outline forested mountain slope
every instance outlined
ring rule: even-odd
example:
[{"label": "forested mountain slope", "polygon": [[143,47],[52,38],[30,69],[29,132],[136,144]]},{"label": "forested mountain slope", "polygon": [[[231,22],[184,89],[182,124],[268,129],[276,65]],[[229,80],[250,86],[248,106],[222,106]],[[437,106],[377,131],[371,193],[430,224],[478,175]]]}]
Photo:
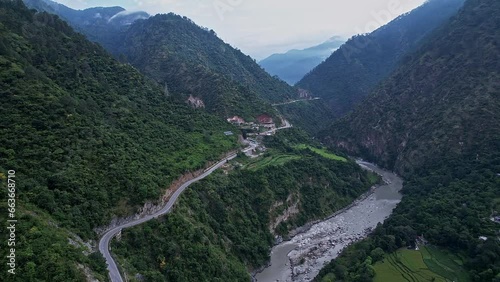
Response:
[{"label": "forested mountain slope", "polygon": [[500,125],[499,74],[500,66],[498,42],[500,38],[500,33],[497,28],[500,24],[499,16],[495,16],[493,6],[486,10],[487,0],[479,11],[469,9],[433,35],[420,49],[405,60],[400,68],[389,77],[366,101],[350,114],[322,133],[324,138],[354,154],[363,154],[387,167],[394,168],[402,174],[407,174],[424,163],[447,156],[466,156],[473,157],[499,150],[498,143]]},{"label": "forested mountain slope", "polygon": [[[93,8],[81,11],[71,10],[86,21],[67,20],[73,27],[85,34],[88,38],[101,44],[117,58],[124,62],[128,62],[162,86],[168,94],[177,94],[173,97],[184,102],[194,101],[196,106],[225,118],[236,115],[241,116],[248,121],[263,113],[277,114],[269,104],[271,102],[281,102],[298,97],[298,92],[286,83],[270,76],[253,59],[220,40],[215,33],[199,26],[187,18],[172,14],[157,15],[148,19],[135,21],[131,24],[101,22],[94,19],[99,9],[109,11],[113,8]],[[25,0],[34,8],[38,8],[39,2],[50,3],[50,0]],[[67,7],[51,11],[65,19]]]},{"label": "forested mountain slope", "polygon": [[262,69],[249,57],[225,43],[216,36],[215,32],[199,27],[189,19],[173,14],[155,15],[146,21],[139,21],[132,25],[126,32],[122,47],[112,53],[124,55],[129,62],[150,77],[170,90],[184,94],[183,100],[191,95],[202,100],[209,111],[217,113],[225,117],[236,115],[249,119],[263,112],[275,112],[269,106],[269,102],[281,102],[298,96],[298,92],[284,82],[273,78]]},{"label": "forested mountain slope", "polygon": [[[75,32],[66,23],[47,13],[34,13],[26,8],[21,0],[11,1],[1,0],[0,6],[0,96],[2,101],[0,127],[0,179],[6,187],[6,170],[16,170],[19,226],[18,232],[22,242],[18,249],[19,259],[17,281],[69,281],[82,280],[76,262],[88,265],[88,259],[68,244],[69,230],[86,239],[95,239],[93,228],[109,223],[111,216],[128,214],[147,200],[155,200],[172,181],[187,171],[202,168],[207,162],[236,147],[235,137],[226,137],[222,132],[235,129],[221,119],[195,110],[166,96],[164,91],[129,65],[117,62],[103,49]],[[103,264],[95,264],[93,270],[104,273]],[[2,201],[2,213],[6,215],[6,201]],[[7,249],[3,241],[1,250],[3,258]],[[6,263],[0,269],[5,273]]]},{"label": "forested mountain slope", "polygon": [[498,224],[489,219],[500,212],[500,16],[500,2],[493,0],[468,0],[461,11],[450,21],[438,30],[413,54],[363,103],[354,111],[322,134],[323,140],[352,154],[363,156],[404,175],[406,180],[403,190],[403,200],[389,220],[368,239],[354,246],[322,272],[318,280],[329,281],[341,278],[345,281],[369,281],[378,274],[370,265],[384,258],[378,255],[375,261],[369,254],[384,252],[390,253],[399,248],[414,244],[417,235],[423,235],[431,244],[445,248],[461,256],[469,277],[463,277],[464,281],[498,281],[500,273],[500,243],[498,239]]},{"label": "forested mountain slope", "polygon": [[401,16],[384,26],[369,34],[355,36],[346,42],[341,48],[336,51],[325,61],[304,77],[296,86],[312,91],[314,96],[322,97],[338,118],[348,112],[368,94],[372,91],[377,84],[388,76],[396,68],[403,57],[420,45],[422,39],[450,18],[463,5],[463,0],[431,0],[409,13]]}]

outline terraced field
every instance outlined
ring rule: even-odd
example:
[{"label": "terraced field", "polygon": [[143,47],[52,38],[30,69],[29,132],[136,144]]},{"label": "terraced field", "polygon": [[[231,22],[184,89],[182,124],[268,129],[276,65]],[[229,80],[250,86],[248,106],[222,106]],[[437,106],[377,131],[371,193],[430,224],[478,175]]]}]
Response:
[{"label": "terraced field", "polygon": [[436,248],[431,246],[427,246],[429,247],[424,247],[420,250],[422,254],[424,262],[430,270],[446,278],[451,281],[462,282],[470,281],[468,274],[464,271],[463,267],[463,260],[459,257],[455,255],[447,253]]},{"label": "terraced field", "polygon": [[375,264],[374,267],[376,274],[374,282],[398,282],[402,281],[415,282],[427,281],[444,282],[450,281],[463,282],[471,281],[462,268],[462,260],[457,256],[445,252],[433,247],[421,247],[419,251],[405,249],[401,249],[394,253],[389,255],[381,262]]}]

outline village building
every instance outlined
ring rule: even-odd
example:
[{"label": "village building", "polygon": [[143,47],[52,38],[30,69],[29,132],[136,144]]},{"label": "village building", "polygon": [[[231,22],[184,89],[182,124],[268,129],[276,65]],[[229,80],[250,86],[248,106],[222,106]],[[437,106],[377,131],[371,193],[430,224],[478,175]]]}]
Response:
[{"label": "village building", "polygon": [[245,124],[245,120],[242,118],[238,116],[233,116],[235,117],[229,118],[228,117],[227,121],[233,124],[240,125]]},{"label": "village building", "polygon": [[270,124],[274,124],[273,119],[270,115],[266,114],[263,114],[257,117],[258,124],[259,123],[263,125]]}]

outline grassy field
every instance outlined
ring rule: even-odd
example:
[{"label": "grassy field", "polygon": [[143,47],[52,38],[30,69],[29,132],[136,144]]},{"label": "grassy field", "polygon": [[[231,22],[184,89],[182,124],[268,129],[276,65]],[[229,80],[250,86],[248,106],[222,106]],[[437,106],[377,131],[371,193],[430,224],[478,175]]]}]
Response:
[{"label": "grassy field", "polygon": [[296,155],[280,154],[273,154],[271,155],[266,157],[254,159],[244,166],[245,169],[253,170],[255,171],[263,168],[269,166],[279,166],[291,161],[300,159],[301,157]]},{"label": "grassy field", "polygon": [[319,148],[313,147],[309,145],[303,144],[301,144],[294,147],[297,149],[309,149],[319,155],[325,158],[326,158],[339,161],[347,162],[347,160],[345,158],[341,157],[329,152],[324,148]]},{"label": "grassy field", "polygon": [[470,281],[468,274],[464,271],[463,267],[463,260],[459,257],[455,255],[431,246],[420,249],[425,263],[430,270],[446,278],[451,281],[461,282]]},{"label": "grassy field", "polygon": [[462,282],[471,281],[462,268],[462,263],[460,258],[454,255],[433,247],[422,247],[419,251],[403,249],[389,255],[381,262],[376,263],[374,267],[376,274],[374,282],[398,282],[402,281],[415,282],[427,281],[444,282],[450,281]]},{"label": "grassy field", "polygon": [[[260,157],[249,161],[245,164],[243,168],[251,170],[258,170],[270,166],[279,166],[291,161],[300,159],[301,156],[293,154],[288,154],[278,153],[272,150],[264,157]],[[341,157],[329,152],[325,149],[316,148],[309,145],[302,144],[294,147],[296,149],[302,150],[306,149],[310,149],[310,150],[324,158],[338,161],[347,162],[345,158]]]}]

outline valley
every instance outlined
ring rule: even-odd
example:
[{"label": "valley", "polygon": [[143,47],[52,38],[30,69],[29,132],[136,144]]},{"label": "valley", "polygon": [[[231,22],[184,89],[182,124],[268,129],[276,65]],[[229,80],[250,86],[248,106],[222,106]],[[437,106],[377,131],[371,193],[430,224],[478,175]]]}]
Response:
[{"label": "valley", "polygon": [[[309,221],[325,217],[349,204],[351,199],[367,190],[378,179],[362,175],[362,182],[355,181],[351,176],[341,176],[344,180],[349,182],[348,186],[358,192],[344,190],[340,187],[335,187],[332,191],[326,192],[329,185],[316,178],[313,173],[309,173],[314,186],[294,182],[287,176],[294,170],[298,175],[293,177],[298,179],[312,169],[324,169],[326,165],[332,169],[348,172],[354,169],[355,164],[339,157],[333,158],[324,157],[303,146],[277,146],[276,141],[285,141],[284,136],[297,137],[291,128],[269,136],[264,133],[265,138],[273,138],[275,142],[264,139],[266,150],[261,156],[252,156],[239,155],[222,167],[222,171],[207,178],[186,191],[175,211],[176,217],[184,217],[187,209],[197,213],[212,215],[216,210],[204,210],[209,207],[222,200],[229,209],[217,211],[218,224],[210,223],[210,230],[200,230],[205,243],[211,245],[214,251],[219,247],[211,232],[217,232],[223,238],[228,237],[229,251],[256,268],[265,263],[269,254],[268,248],[272,245],[272,234],[278,238],[288,233],[294,226],[299,227]],[[149,267],[137,263],[133,258],[142,257],[141,253],[148,252],[149,247],[140,243],[142,247],[132,250],[129,246],[135,236],[143,236],[148,227],[142,227],[124,230],[119,241],[111,247],[117,254],[118,260],[128,270],[133,269],[144,275]],[[256,236],[261,237],[258,249],[246,249],[246,241]],[[173,228],[168,217],[147,225],[160,225],[160,229]],[[182,272],[169,279],[195,279],[195,272]],[[232,225],[224,225],[226,221],[250,221],[233,229]],[[190,257],[186,256],[170,262],[172,264],[186,263]],[[209,267],[215,262],[196,261],[202,269]],[[185,218],[196,226],[204,217]],[[244,207],[244,213],[234,209],[234,200]],[[233,258],[224,258],[217,263],[237,263]],[[311,194],[324,192],[324,199],[314,199]],[[180,245],[182,240],[171,234],[167,237]],[[241,232],[232,233],[242,228],[251,232],[243,237]],[[238,200],[230,195],[238,191],[243,193]],[[248,273],[233,277],[239,277],[245,281],[250,278]],[[269,228],[269,219],[281,218]],[[259,217],[258,224],[251,218],[255,216]],[[207,192],[214,195],[208,197],[203,195]],[[288,150],[294,150],[294,153],[283,153]],[[264,188],[261,184],[271,182]],[[164,241],[155,236],[153,240]],[[338,199],[334,202],[329,202],[328,199]],[[175,229],[182,234],[188,232]],[[177,245],[182,249],[188,246]],[[340,180],[334,180],[342,186]],[[202,202],[195,200],[198,196]],[[361,173],[361,169],[353,175]],[[247,251],[240,250],[243,246]],[[158,242],[153,245],[163,244]],[[299,202],[301,207],[297,209]]]},{"label": "valley", "polygon": [[[319,4],[292,2],[285,5],[255,1],[233,5],[218,17],[211,17],[208,5],[186,1],[123,1],[123,7],[92,7],[90,1],[0,0],[0,186],[12,188],[11,174],[15,171],[15,191],[0,201],[0,211],[16,220],[14,239],[0,243],[1,258],[15,253],[15,274],[10,264],[0,263],[1,281],[100,282],[229,281],[400,282],[450,281],[471,282],[500,282],[500,91],[500,2],[495,0],[434,0],[398,3],[406,9],[380,10],[376,1],[356,0],[340,4],[330,1]],[[352,34],[357,25],[368,26],[376,17],[378,23],[365,34]],[[10,221],[4,219],[0,224],[5,231]],[[290,46],[314,46],[300,51]],[[332,33],[353,36],[346,40]]]}]

